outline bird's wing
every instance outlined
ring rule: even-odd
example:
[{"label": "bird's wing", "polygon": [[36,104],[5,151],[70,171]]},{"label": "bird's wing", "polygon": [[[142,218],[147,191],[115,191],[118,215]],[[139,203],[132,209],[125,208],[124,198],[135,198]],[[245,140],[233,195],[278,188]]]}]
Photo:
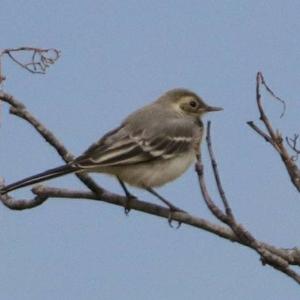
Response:
[{"label": "bird's wing", "polygon": [[73,165],[84,169],[102,167],[126,165],[141,163],[161,159],[169,159],[182,153],[191,148],[193,137],[193,130],[188,126],[181,126],[178,123],[174,124],[169,124],[168,128],[164,128],[158,132],[152,128],[144,129],[130,129],[125,126],[122,126],[110,132],[93,145],[73,162]]}]

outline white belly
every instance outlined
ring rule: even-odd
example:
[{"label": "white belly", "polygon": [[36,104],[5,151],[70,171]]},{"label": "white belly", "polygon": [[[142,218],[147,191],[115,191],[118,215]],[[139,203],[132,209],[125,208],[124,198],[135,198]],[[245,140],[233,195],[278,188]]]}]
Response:
[{"label": "white belly", "polygon": [[161,160],[150,163],[142,164],[138,164],[120,167],[116,166],[101,170],[101,172],[106,173],[117,176],[123,181],[133,186],[142,187],[154,187],[161,186],[177,178],[185,172],[189,167],[195,159],[195,154],[192,149],[189,154],[185,154],[184,156],[179,156],[166,160]]}]

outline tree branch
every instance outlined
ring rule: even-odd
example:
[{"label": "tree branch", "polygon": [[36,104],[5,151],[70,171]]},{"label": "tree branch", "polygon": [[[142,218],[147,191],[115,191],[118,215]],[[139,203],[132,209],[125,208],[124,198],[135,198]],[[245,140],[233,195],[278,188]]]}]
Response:
[{"label": "tree branch", "polygon": [[[11,60],[22,68],[34,74],[45,74],[47,69],[59,59],[60,55],[60,51],[54,48],[46,49],[39,48],[33,47],[20,47],[18,48],[9,48],[5,49],[0,52],[0,62],[2,56],[7,55]],[[25,53],[29,54],[29,58],[25,58],[25,62],[15,55],[20,52],[23,57]],[[0,71],[0,76],[3,78],[1,75],[1,68]]]},{"label": "tree branch", "polygon": [[[49,130],[36,118],[27,110],[24,104],[23,104],[14,97],[0,90],[0,100],[1,100],[7,103],[11,106],[10,112],[15,115],[23,119],[33,126],[34,129],[53,147],[66,163],[71,161],[76,157],[69,152],[63,144],[55,137],[53,133]],[[105,190],[97,184],[89,175],[85,174],[79,174],[75,173],[76,177],[81,181],[91,190],[96,193],[100,195]]]},{"label": "tree branch", "polygon": [[224,213],[213,201],[208,192],[205,181],[204,170],[201,155],[199,155],[199,159],[196,165],[196,172],[197,172],[202,195],[209,209],[217,219],[230,227],[233,232],[234,232],[238,242],[256,251],[260,255],[262,263],[269,265],[290,277],[300,285],[300,274],[291,269],[288,261],[281,256],[271,251],[264,245],[260,242],[247,230],[242,225],[237,222],[227,199],[221,182],[217,164],[213,151],[212,146],[210,130],[211,126],[210,122],[208,122],[207,137],[206,137],[209,154],[215,179],[219,194],[225,208],[226,213]]},{"label": "tree branch", "polygon": [[[4,200],[3,202],[8,208],[16,210],[29,209],[40,205],[49,199],[68,199],[72,200],[79,199],[83,199],[103,202],[119,206],[123,208],[126,202],[127,198],[107,191],[103,193],[101,197],[91,192],[48,187],[41,185],[33,187],[32,192],[36,195],[34,199],[29,200],[17,200],[10,197],[9,201]],[[172,216],[173,220],[196,228],[204,230],[227,240],[238,243],[245,246],[246,244],[237,238],[236,234],[229,228],[213,223],[205,219],[183,212],[175,212]],[[162,206],[137,199],[132,199],[129,204],[130,209],[163,218],[167,220],[169,217],[169,209]],[[300,266],[300,249],[296,248],[290,249],[277,248],[263,242],[259,242],[260,245],[275,255],[279,256],[290,264]]]},{"label": "tree branch", "polygon": [[299,134],[294,134],[294,137],[292,138],[286,137],[286,141],[289,147],[293,150],[295,154],[292,158],[294,161],[297,161],[300,154],[300,149],[298,145],[299,139]]},{"label": "tree branch", "polygon": [[[300,275],[290,268],[290,265],[300,266],[300,248],[289,249],[277,248],[272,245],[256,240],[254,236],[240,224],[236,220],[222,185],[211,141],[211,125],[209,121],[206,140],[215,180],[225,211],[216,205],[210,196],[205,182],[204,171],[201,154],[195,167],[198,175],[199,183],[205,203],[214,216],[227,226],[219,225],[182,211],[172,212],[172,220],[207,231],[225,239],[241,244],[254,250],[260,255],[262,263],[269,265],[290,277],[300,284]],[[105,202],[123,207],[126,205],[131,209],[164,218],[169,219],[170,213],[169,209],[164,207],[137,199],[133,199],[128,203],[127,198],[108,191],[99,186],[93,179],[86,174],[75,174],[91,191],[80,191],[37,186],[32,189],[35,198],[27,200],[22,199],[18,200],[8,195],[1,195],[0,199],[7,208],[15,210],[31,209],[42,204],[47,200],[53,198],[86,199]],[[266,128],[267,134],[252,122],[248,122],[249,126],[274,147],[281,157],[295,186],[297,187],[297,181],[300,177],[299,170],[285,149],[281,135],[273,129],[270,122],[263,109],[260,92],[260,84],[263,84],[270,94],[285,105],[284,101],[277,97],[267,85],[261,73],[258,73],[256,94],[258,107],[261,119]],[[67,164],[75,158],[54,135],[37,119],[26,109],[25,105],[7,93],[0,91],[0,100],[9,104],[11,113],[25,120],[53,147]],[[0,85],[4,78],[1,71],[1,55],[6,54],[15,62],[31,72],[36,73],[44,72],[48,66],[56,61],[59,56],[52,58],[44,56],[52,49],[42,49],[23,47],[15,49],[7,49],[0,53]],[[21,63],[12,53],[25,50],[32,51],[32,63]],[[290,141],[291,145],[296,149],[296,138],[294,142]]]},{"label": "tree branch", "polygon": [[[257,133],[273,146],[273,147],[280,156],[290,177],[291,181],[298,191],[300,192],[300,170],[295,162],[295,157],[291,156],[288,152],[283,142],[282,136],[280,132],[274,130],[272,125],[264,110],[262,103],[262,99],[260,90],[260,86],[263,85],[271,96],[274,97],[282,103],[284,104],[284,110],[281,116],[283,116],[285,109],[285,102],[278,97],[269,87],[266,83],[262,73],[258,71],[256,79],[256,99],[257,105],[260,115],[260,119],[265,127],[267,132],[266,133],[258,127],[257,127],[252,120],[246,123]],[[288,139],[287,141],[288,145],[289,145]]]}]

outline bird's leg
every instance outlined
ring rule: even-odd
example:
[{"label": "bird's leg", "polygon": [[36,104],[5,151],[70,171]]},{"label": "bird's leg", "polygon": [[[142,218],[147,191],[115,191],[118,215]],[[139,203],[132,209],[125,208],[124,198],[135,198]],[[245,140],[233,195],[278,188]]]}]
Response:
[{"label": "bird's leg", "polygon": [[[146,190],[157,197],[160,200],[164,203],[169,207],[170,211],[168,219],[168,222],[171,227],[173,227],[172,224],[172,219],[173,221],[172,214],[174,212],[185,212],[185,211],[177,207],[163,197],[159,194],[153,189],[150,187],[145,187]],[[177,228],[179,228],[181,224],[181,222],[179,222]]]},{"label": "bird's leg", "polygon": [[135,199],[136,197],[130,193],[125,184],[118,176],[117,178],[126,196],[126,200],[124,208],[126,216],[130,211],[130,201],[131,199]]}]

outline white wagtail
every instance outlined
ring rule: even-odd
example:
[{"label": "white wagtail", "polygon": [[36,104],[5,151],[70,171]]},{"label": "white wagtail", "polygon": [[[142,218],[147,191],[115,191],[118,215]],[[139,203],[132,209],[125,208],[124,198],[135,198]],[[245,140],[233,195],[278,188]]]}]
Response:
[{"label": "white wagtail", "polygon": [[175,179],[184,173],[197,157],[203,132],[203,124],[200,118],[204,113],[223,110],[222,108],[209,106],[195,93],[185,89],[173,89],[164,94],[154,102],[145,106],[129,115],[120,126],[104,135],[101,139],[91,146],[81,155],[74,160],[66,164],[26,178],[6,186],[0,190],[0,194],[5,194],[16,189],[74,172],[97,172],[109,174],[117,177],[128,199],[132,198],[124,183],[144,189],[153,194],[166,204],[172,210],[178,209],[152,188],[161,186]]}]

